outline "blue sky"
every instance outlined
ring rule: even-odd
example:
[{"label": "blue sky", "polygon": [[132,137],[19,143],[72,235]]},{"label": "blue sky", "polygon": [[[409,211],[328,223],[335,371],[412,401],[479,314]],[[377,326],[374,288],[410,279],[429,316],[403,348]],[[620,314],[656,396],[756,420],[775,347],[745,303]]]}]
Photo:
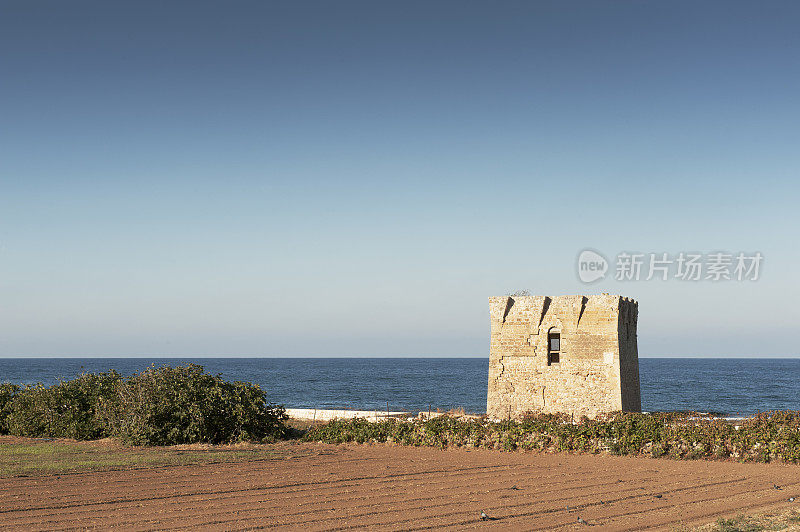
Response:
[{"label": "blue sky", "polygon": [[[488,297],[526,288],[535,294],[620,293],[640,300],[639,356],[798,356],[797,333],[800,142],[800,6],[792,2],[381,2],[168,2],[4,2],[0,11],[0,356],[250,355],[255,356],[488,356]],[[575,257],[588,246],[612,258],[619,252],[762,252],[761,278],[757,282],[614,281],[583,285],[575,274]]]}]

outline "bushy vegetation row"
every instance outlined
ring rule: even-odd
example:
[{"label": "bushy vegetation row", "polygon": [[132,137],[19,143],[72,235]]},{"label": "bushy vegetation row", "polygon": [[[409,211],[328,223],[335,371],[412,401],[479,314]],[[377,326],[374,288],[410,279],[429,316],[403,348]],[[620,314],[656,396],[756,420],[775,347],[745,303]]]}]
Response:
[{"label": "bushy vegetation row", "polygon": [[[0,384],[0,433],[32,437],[60,437],[84,440],[111,437],[132,445],[166,445],[204,442],[273,441],[287,434],[285,409],[269,402],[258,384],[231,382],[205,372],[202,366],[192,364],[187,366],[150,368],[126,378],[115,372],[91,374],[85,373],[72,380],[62,380],[53,386]],[[734,423],[693,414],[652,414],[618,413],[600,419],[571,422],[567,416],[551,415],[528,416],[521,421],[493,421],[443,416],[428,420],[403,421],[395,418],[374,423],[363,419],[338,420],[308,429],[302,439],[332,443],[357,442],[393,442],[406,445],[448,446],[511,450],[538,450],[546,452],[606,452],[622,455],[666,456],[686,459],[713,458],[763,462],[780,461],[800,464],[800,412],[796,411],[768,412]]]},{"label": "bushy vegetation row", "polygon": [[114,437],[127,444],[140,445],[166,445],[203,442],[220,443],[239,441],[272,441],[284,434],[286,415],[283,407],[269,403],[263,390],[257,384],[226,381],[219,376],[206,373],[202,366],[191,364],[187,366],[150,368],[126,378],[114,371],[94,374],[84,373],[74,379],[60,381],[53,386],[0,384],[0,433],[32,437],[61,437],[82,440]]},{"label": "bushy vegetation row", "polygon": [[619,455],[667,456],[682,459],[712,458],[762,462],[780,461],[794,463],[800,462],[800,412],[795,411],[765,412],[734,424],[720,419],[712,419],[690,414],[659,414],[617,413],[601,419],[571,423],[568,417],[553,415],[530,416],[521,421],[496,422],[474,419],[460,419],[444,416],[426,420],[407,421],[391,419],[375,423],[360,419],[334,421],[311,429],[304,435],[304,440],[334,443],[353,442],[393,442],[406,445],[447,447],[458,446],[508,450],[525,449],[549,452],[581,452],[594,453],[607,452]]}]

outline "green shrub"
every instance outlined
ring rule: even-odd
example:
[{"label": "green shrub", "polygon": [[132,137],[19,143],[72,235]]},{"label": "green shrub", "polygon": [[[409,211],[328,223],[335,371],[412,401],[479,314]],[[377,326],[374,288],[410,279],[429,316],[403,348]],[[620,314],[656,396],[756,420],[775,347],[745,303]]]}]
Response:
[{"label": "green shrub", "polygon": [[32,437],[62,437],[82,440],[113,436],[128,444],[145,445],[165,445],[202,442],[217,443],[248,440],[273,441],[284,434],[286,415],[283,407],[267,403],[265,393],[255,384],[224,381],[220,376],[205,373],[202,366],[192,364],[184,367],[151,367],[124,380],[117,372],[93,374],[84,373],[72,380],[61,380],[55,385],[46,387],[41,384],[21,387],[7,384],[0,385],[0,433]]},{"label": "green shrub", "polygon": [[391,441],[408,445],[425,445],[441,447],[456,446],[478,447],[511,451],[519,449],[553,452],[607,452],[620,455],[666,456],[676,459],[695,459],[708,458],[766,462],[777,461],[800,463],[800,412],[767,412],[743,421],[739,427],[720,419],[711,419],[695,413],[615,413],[600,419],[582,419],[575,424],[565,415],[527,415],[521,421],[507,420],[498,422],[442,416],[425,421],[415,420],[410,422],[391,420],[372,423],[362,419],[331,422],[311,429],[304,436],[305,441],[321,441],[330,443]]},{"label": "green shrub", "polygon": [[116,399],[103,409],[104,419],[111,435],[126,443],[137,445],[168,445],[200,442],[217,443],[248,440],[271,441],[283,435],[287,417],[283,407],[267,403],[265,394],[257,384],[224,381],[221,376],[205,373],[202,366],[191,364],[183,367],[151,367],[120,382]]},{"label": "green shrub", "polygon": [[6,421],[9,433],[20,436],[39,437],[57,437],[79,439],[83,440],[100,438],[108,435],[107,428],[98,414],[98,405],[114,401],[120,378],[118,373],[112,371],[108,373],[90,374],[85,372],[73,380],[59,380],[58,384],[48,387],[41,385],[25,386],[16,393],[8,408],[9,412]]},{"label": "green shrub", "polygon": [[7,418],[11,411],[11,407],[13,400],[20,390],[20,386],[8,383],[2,383],[0,386],[0,434],[8,434],[8,423]]}]

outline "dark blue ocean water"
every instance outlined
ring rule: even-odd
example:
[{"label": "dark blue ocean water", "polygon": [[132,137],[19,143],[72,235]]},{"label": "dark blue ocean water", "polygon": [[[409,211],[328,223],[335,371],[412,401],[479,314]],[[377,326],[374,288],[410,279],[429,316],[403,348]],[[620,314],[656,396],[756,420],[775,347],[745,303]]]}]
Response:
[{"label": "dark blue ocean water", "polygon": [[[202,365],[211,373],[221,373],[226,379],[256,382],[264,388],[272,401],[289,407],[328,408],[385,409],[388,401],[391,410],[424,411],[430,407],[442,409],[462,408],[469,412],[485,412],[489,360],[472,358],[226,358],[177,359],[109,358],[67,359],[37,359],[0,359],[0,382],[53,384],[58,377],[71,378],[83,371],[92,372],[115,370],[126,375],[142,370],[152,363],[176,365],[194,362]],[[800,359],[694,359],[642,358],[640,362],[642,405],[644,411],[675,411],[690,410],[731,415],[748,415],[767,410],[800,410]]]}]

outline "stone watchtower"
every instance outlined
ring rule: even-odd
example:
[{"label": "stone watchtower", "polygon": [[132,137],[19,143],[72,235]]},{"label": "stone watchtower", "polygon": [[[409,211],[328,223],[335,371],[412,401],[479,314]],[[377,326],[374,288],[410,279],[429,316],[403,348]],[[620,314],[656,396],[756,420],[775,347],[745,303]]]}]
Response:
[{"label": "stone watchtower", "polygon": [[604,294],[588,296],[521,296],[493,297],[489,299],[491,330],[487,415],[493,419],[515,418],[527,412],[540,413],[564,413],[594,417],[601,413],[616,411],[641,411],[637,341],[638,303],[632,299]]}]

